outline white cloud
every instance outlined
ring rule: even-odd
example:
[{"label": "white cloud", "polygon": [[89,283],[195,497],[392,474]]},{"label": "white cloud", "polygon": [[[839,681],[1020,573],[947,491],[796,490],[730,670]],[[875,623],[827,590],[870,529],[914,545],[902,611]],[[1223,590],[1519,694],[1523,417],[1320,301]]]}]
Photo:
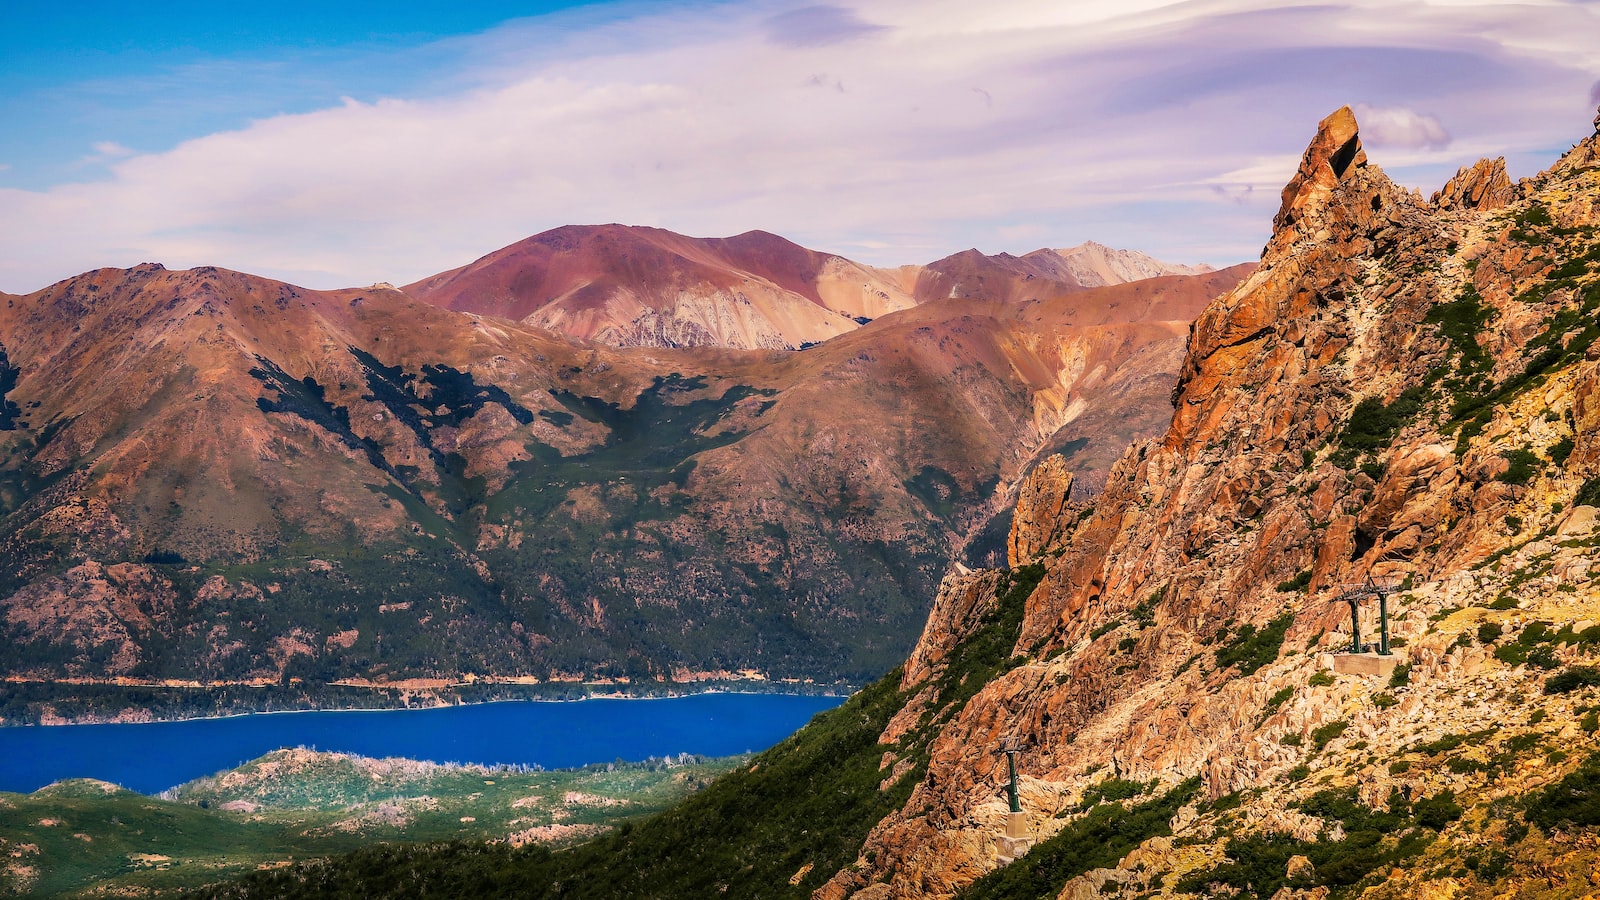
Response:
[{"label": "white cloud", "polygon": [[[884,264],[920,262],[970,246],[1026,251],[1008,239],[1066,247],[1092,237],[1187,261],[1233,262],[1254,255],[1265,238],[1280,190],[1320,117],[1345,102],[1367,101],[1359,117],[1375,163],[1396,159],[1430,191],[1479,147],[1537,157],[1587,131],[1589,115],[1574,116],[1595,74],[1578,63],[1600,45],[1595,19],[1574,3],[1534,7],[1408,3],[1291,6],[1246,0],[1131,5],[1025,0],[863,0],[851,7],[772,3],[650,12],[554,35],[538,19],[476,38],[475,71],[442,74],[455,93],[342,104],[193,140],[163,153],[112,157],[119,145],[96,149],[110,166],[107,179],[31,191],[0,188],[0,289],[27,291],[91,267],[159,260],[173,266],[218,264],[322,287],[414,279],[462,264],[514,240],[559,224],[618,221],[715,236],[759,228]],[[1562,42],[1563,54],[1524,51],[1542,26],[1540,45]],[[1501,31],[1520,35],[1518,45],[1496,43]]]},{"label": "white cloud", "polygon": [[1450,145],[1452,138],[1436,116],[1421,114],[1405,107],[1376,107],[1360,102],[1354,108],[1364,143],[1374,146],[1394,146],[1407,149],[1444,149]]},{"label": "white cloud", "polygon": [[80,163],[92,165],[99,165],[130,157],[135,155],[135,151],[114,141],[100,141],[92,145],[93,153],[80,158]]}]

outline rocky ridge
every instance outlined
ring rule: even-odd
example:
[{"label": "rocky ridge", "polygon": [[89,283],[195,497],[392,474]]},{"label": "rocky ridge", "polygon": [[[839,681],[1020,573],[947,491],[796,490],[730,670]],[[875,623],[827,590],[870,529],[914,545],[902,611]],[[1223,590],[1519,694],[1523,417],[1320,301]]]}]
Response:
[{"label": "rocky ridge", "polygon": [[[1544,174],[1511,186],[1500,160],[1465,168],[1431,201],[1399,187],[1367,160],[1354,116],[1345,108],[1324,120],[1289,186],[1259,268],[1194,322],[1167,434],[1128,449],[1093,503],[1072,511],[1057,468],[1042,466],[1022,490],[1011,541],[1012,563],[1042,565],[1039,583],[1015,614],[1011,658],[986,682],[953,695],[949,682],[967,645],[1006,621],[1002,572],[949,575],[900,684],[908,701],[882,734],[884,784],[927,767],[906,802],[874,828],[859,857],[814,896],[876,898],[1037,895],[1077,898],[1226,892],[1307,897],[1363,888],[1369,896],[1581,896],[1593,890],[1596,855],[1585,812],[1544,813],[1580,789],[1595,742],[1593,683],[1600,617],[1594,508],[1600,501],[1600,173],[1600,132],[1585,139]],[[1349,607],[1329,602],[1342,585],[1392,578],[1391,629],[1406,667],[1391,678],[1330,673],[1331,654],[1351,644]],[[1005,820],[1000,745],[1021,747],[1022,804],[1040,846],[1008,868],[997,868],[996,841]],[[1141,845],[1087,870],[1072,863],[1095,823],[1143,815],[1152,822]]]}]

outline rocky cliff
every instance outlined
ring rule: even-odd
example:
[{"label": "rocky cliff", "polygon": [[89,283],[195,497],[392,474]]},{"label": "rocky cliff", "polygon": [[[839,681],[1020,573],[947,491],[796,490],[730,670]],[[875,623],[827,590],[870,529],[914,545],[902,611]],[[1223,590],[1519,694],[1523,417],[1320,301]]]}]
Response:
[{"label": "rocky cliff", "polygon": [[[816,892],[818,897],[1142,896],[1151,893],[1319,896],[1366,889],[1370,896],[1582,896],[1594,891],[1591,784],[1600,614],[1595,527],[1600,494],[1600,133],[1586,138],[1544,174],[1512,185],[1500,160],[1467,167],[1430,201],[1398,186],[1366,158],[1354,116],[1345,108],[1323,120],[1285,194],[1259,268],[1194,322],[1166,435],[1129,448],[1094,501],[1073,512],[1057,467],[1041,467],[1022,490],[1010,542],[1012,562],[1042,564],[1041,578],[1006,626],[1001,574],[981,571],[947,578],[900,685],[908,701],[881,736],[884,776],[927,768],[904,804],[874,828],[857,860]],[[1352,644],[1350,606],[1333,601],[1347,585],[1387,586],[1388,627],[1401,668],[1383,675],[1347,674],[1332,654]],[[1000,746],[1020,748],[1021,800],[1035,849],[1002,869],[996,854],[1006,817]],[[1008,628],[1009,659],[952,705],[949,681],[980,629]],[[1364,638],[1378,636],[1376,600],[1359,603]]]}]

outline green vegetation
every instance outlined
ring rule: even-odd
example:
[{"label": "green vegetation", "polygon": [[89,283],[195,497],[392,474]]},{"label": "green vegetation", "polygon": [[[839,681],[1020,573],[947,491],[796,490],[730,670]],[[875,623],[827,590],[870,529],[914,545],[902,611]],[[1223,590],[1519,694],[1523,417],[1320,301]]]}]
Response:
[{"label": "green vegetation", "polygon": [[1294,686],[1287,686],[1273,694],[1267,701],[1264,707],[1262,718],[1263,720],[1273,713],[1292,697],[1295,691]]},{"label": "green vegetation", "polygon": [[1020,635],[1027,600],[1046,573],[1042,562],[1002,572],[995,594],[996,602],[977,627],[961,644],[959,653],[953,655],[934,685],[936,699],[919,727],[919,737],[926,734],[929,727],[951,720],[984,685],[1023,661],[1011,653]]},{"label": "green vegetation", "polygon": [[1277,590],[1281,592],[1303,592],[1309,585],[1313,575],[1312,570],[1308,568],[1301,571],[1292,578],[1281,582],[1277,586]]},{"label": "green vegetation", "polygon": [[1337,439],[1339,449],[1329,458],[1340,467],[1349,470],[1362,455],[1386,448],[1403,428],[1413,420],[1430,399],[1426,386],[1416,385],[1406,389],[1390,403],[1384,403],[1379,397],[1368,397],[1359,402],[1352,411],[1350,419]]},{"label": "green vegetation", "polygon": [[1600,475],[1586,480],[1573,500],[1573,506],[1600,506]]},{"label": "green vegetation", "polygon": [[1329,742],[1343,734],[1350,726],[1349,721],[1339,720],[1321,725],[1312,731],[1311,736],[1312,744],[1315,750],[1320,751],[1324,749]]},{"label": "green vegetation", "polygon": [[1573,437],[1568,436],[1561,439],[1547,448],[1546,453],[1551,462],[1558,467],[1564,466],[1575,446]]},{"label": "green vegetation", "polygon": [[1529,796],[1525,802],[1524,815],[1528,821],[1547,831],[1567,827],[1600,825],[1600,755],[1591,755],[1559,782],[1542,792]]},{"label": "green vegetation", "polygon": [[1537,454],[1521,447],[1501,453],[1502,457],[1508,462],[1508,469],[1497,477],[1499,481],[1515,485],[1526,485],[1537,472],[1541,461]]},{"label": "green vegetation", "polygon": [[[1456,305],[1442,304],[1430,313],[1430,321],[1437,319],[1444,334],[1460,357],[1457,374],[1445,384],[1452,398],[1445,430],[1457,432],[1457,454],[1464,453],[1471,438],[1482,433],[1495,409],[1537,384],[1547,375],[1581,360],[1600,335],[1600,284],[1579,282],[1581,277],[1600,261],[1600,243],[1592,243],[1579,253],[1575,248],[1537,289],[1539,297],[1525,295],[1519,298],[1526,301],[1541,299],[1561,289],[1579,296],[1582,302],[1559,309],[1546,322],[1543,330],[1525,343],[1523,351],[1526,361],[1521,371],[1494,385],[1486,374],[1491,364],[1474,337],[1492,314],[1475,294],[1464,294]],[[1548,450],[1552,462],[1562,466],[1571,450],[1570,440],[1559,442]]]},{"label": "green vegetation", "polygon": [[1547,677],[1542,691],[1547,695],[1563,694],[1584,688],[1600,685],[1600,669],[1591,666],[1575,665]]},{"label": "green vegetation", "polygon": [[1097,805],[1081,818],[1074,820],[1013,864],[988,873],[957,895],[964,900],[987,900],[991,898],[1054,897],[1068,880],[1093,868],[1114,866],[1121,857],[1150,837],[1171,835],[1170,821],[1178,809],[1198,795],[1199,778],[1191,778],[1156,798],[1131,806],[1121,802],[1108,802]]},{"label": "green vegetation", "polygon": [[[1178,891],[1211,895],[1221,886],[1253,896],[1268,897],[1287,885],[1300,888],[1329,887],[1337,893],[1360,886],[1365,880],[1421,853],[1432,841],[1435,833],[1463,814],[1452,793],[1448,791],[1409,806],[1397,795],[1391,795],[1388,811],[1372,810],[1360,804],[1353,789],[1324,789],[1295,805],[1305,813],[1338,822],[1346,833],[1342,839],[1302,841],[1286,834],[1254,834],[1230,838],[1225,851],[1227,861],[1210,870],[1192,874],[1179,881]],[[1312,863],[1311,873],[1303,882],[1291,884],[1288,877],[1288,860],[1295,855],[1304,856]]]},{"label": "green vegetation", "polygon": [[1152,786],[1141,782],[1122,779],[1113,777],[1100,782],[1086,789],[1078,808],[1079,812],[1085,811],[1101,803],[1127,800],[1145,793]]},{"label": "green vegetation", "polygon": [[1495,311],[1486,305],[1474,287],[1470,283],[1464,286],[1455,300],[1437,304],[1429,310],[1423,321],[1436,326],[1457,358],[1457,376],[1465,377],[1489,368],[1493,363],[1478,341],[1477,336],[1495,315]]},{"label": "green vegetation", "polygon": [[1294,616],[1290,611],[1272,620],[1263,628],[1258,631],[1254,624],[1248,623],[1240,627],[1226,644],[1215,651],[1218,669],[1237,666],[1240,676],[1249,676],[1277,659],[1287,630],[1293,624]]},{"label": "green vegetation", "polygon": [[139,795],[96,781],[67,781],[28,795],[0,795],[0,840],[12,847],[33,846],[22,861],[39,875],[24,892],[39,897],[86,890],[104,893],[196,887],[284,861],[353,851],[377,841],[406,842],[495,838],[530,829],[549,828],[545,840],[569,844],[622,821],[663,810],[746,759],[710,760],[686,758],[543,772],[514,767],[441,766],[405,760],[373,760],[341,755],[280,750],[237,769],[184,785],[158,798]]},{"label": "green vegetation", "polygon": [[[806,728],[662,814],[617,829],[593,841],[563,852],[459,842],[427,845],[371,846],[345,857],[251,875],[240,882],[208,889],[202,897],[411,897],[434,896],[508,897],[806,897],[835,871],[852,862],[871,825],[904,803],[919,775],[910,771],[887,790],[879,790],[882,749],[876,737],[907,699],[898,692],[898,670],[860,692],[838,708],[819,714]],[[808,862],[815,866],[791,886],[790,879]]]}]

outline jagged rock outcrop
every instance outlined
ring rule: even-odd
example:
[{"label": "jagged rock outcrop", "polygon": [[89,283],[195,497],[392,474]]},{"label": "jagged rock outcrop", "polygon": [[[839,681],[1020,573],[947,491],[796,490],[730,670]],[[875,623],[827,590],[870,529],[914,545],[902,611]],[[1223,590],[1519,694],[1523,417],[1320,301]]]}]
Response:
[{"label": "jagged rock outcrop", "polygon": [[1069,503],[1074,477],[1061,454],[1052,454],[1040,462],[1021,484],[1014,509],[1012,526],[1008,538],[1008,564],[1014,568],[1035,562],[1065,534],[1074,515]]},{"label": "jagged rock outcrop", "polygon": [[1368,160],[1360,141],[1356,120],[1350,108],[1346,106],[1335,111],[1319,123],[1317,132],[1304,154],[1298,170],[1282,191],[1282,204],[1274,219],[1273,241],[1277,243],[1292,243],[1301,236],[1303,220],[1315,217],[1346,173],[1365,166]]},{"label": "jagged rock outcrop", "polygon": [[1515,199],[1515,188],[1508,176],[1503,156],[1492,160],[1481,160],[1469,167],[1462,167],[1430,201],[1441,210],[1460,209],[1476,209],[1489,210],[1501,208]]},{"label": "jagged rock outcrop", "polygon": [[[1287,841],[1341,840],[1341,820],[1307,800],[1318,790],[1349,791],[1363,810],[1403,809],[1390,796],[1481,809],[1556,782],[1576,761],[1521,749],[1578,732],[1574,700],[1538,700],[1546,671],[1600,656],[1596,643],[1548,637],[1582,632],[1600,618],[1593,520],[1570,509],[1600,497],[1600,460],[1595,454],[1600,295],[1600,170],[1593,168],[1599,133],[1510,197],[1494,162],[1458,175],[1437,206],[1397,186],[1365,157],[1354,116],[1344,108],[1323,120],[1288,188],[1259,268],[1194,322],[1167,435],[1132,447],[1109,474],[1106,489],[1045,558],[1044,578],[1028,598],[1009,662],[931,737],[927,773],[901,810],[878,823],[857,862],[817,896],[948,897],[994,865],[1001,806],[995,746],[1022,746],[1023,806],[1041,841],[1080,820],[1091,788],[1106,779],[1174,787],[1195,776],[1201,799],[1183,807],[1170,823],[1187,850],[1086,873],[1063,890],[1132,897],[1153,890],[1206,893],[1246,834],[1284,834]],[[1328,654],[1351,644],[1349,607],[1330,603],[1339,585],[1390,577],[1390,628],[1408,662],[1407,681],[1327,674]],[[1498,814],[1404,826],[1444,832],[1430,859],[1463,859],[1501,835]],[[1360,870],[1388,896],[1406,896],[1430,876],[1402,863]],[[1471,733],[1513,771],[1414,747],[1457,747]],[[1455,871],[1457,889],[1533,878],[1535,872],[1476,868]],[[951,658],[960,623],[931,623],[922,640],[930,658]],[[922,664],[902,688],[923,703],[940,669]],[[1297,886],[1325,892],[1332,871],[1295,864]],[[1557,857],[1593,860],[1592,847],[1572,842],[1550,845]],[[1021,546],[1035,547],[1036,514],[1017,515]],[[1237,810],[1221,814],[1208,801],[1232,796]]]}]

